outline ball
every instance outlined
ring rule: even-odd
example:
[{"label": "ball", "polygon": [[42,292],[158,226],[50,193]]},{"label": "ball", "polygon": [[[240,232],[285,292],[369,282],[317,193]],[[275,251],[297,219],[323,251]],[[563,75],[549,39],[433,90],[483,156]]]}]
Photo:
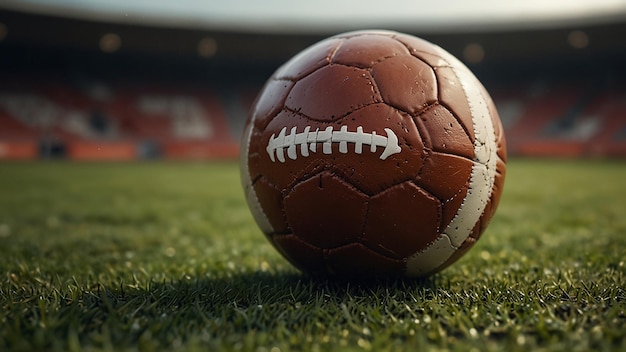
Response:
[{"label": "ball", "polygon": [[506,155],[505,138],[496,108],[485,88],[464,64],[440,47],[410,35],[388,31],[358,31],[337,35],[321,41],[302,51],[278,69],[264,85],[250,111],[243,135],[241,149],[241,178],[248,205],[256,222],[271,244],[294,266],[311,274],[350,277],[421,277],[436,273],[454,262],[471,248],[486,228],[496,209],[503,189]]}]

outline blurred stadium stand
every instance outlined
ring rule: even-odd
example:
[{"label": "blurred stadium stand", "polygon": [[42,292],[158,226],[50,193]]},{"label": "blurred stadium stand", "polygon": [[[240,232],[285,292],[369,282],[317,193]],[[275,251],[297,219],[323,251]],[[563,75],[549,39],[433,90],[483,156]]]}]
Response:
[{"label": "blurred stadium stand", "polygon": [[[159,158],[178,159],[235,158],[247,112],[258,90],[276,67],[307,46],[334,33],[268,33],[200,28],[196,29],[149,25],[135,25],[48,15],[0,8],[0,159],[68,158],[78,160],[129,160]],[[464,30],[417,32],[407,28],[389,28],[415,34],[438,44],[465,61],[486,85],[498,106],[505,127],[510,155],[580,157],[626,157],[626,18],[616,18],[578,23],[562,23],[540,28]]]}]

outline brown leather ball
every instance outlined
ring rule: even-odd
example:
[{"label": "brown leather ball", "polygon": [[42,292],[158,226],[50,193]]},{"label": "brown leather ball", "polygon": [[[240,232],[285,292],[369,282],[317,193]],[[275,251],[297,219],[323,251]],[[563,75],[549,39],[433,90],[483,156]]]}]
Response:
[{"label": "brown leather ball", "polygon": [[435,273],[457,260],[477,241],[494,214],[503,188],[506,156],[504,135],[497,111],[487,91],[466,66],[442,48],[410,35],[387,31],[358,31],[333,36],[302,51],[275,72],[260,92],[250,112],[242,141],[241,176],[249,207],[257,223],[269,240],[286,259],[305,272],[355,277],[405,276],[420,277]]}]

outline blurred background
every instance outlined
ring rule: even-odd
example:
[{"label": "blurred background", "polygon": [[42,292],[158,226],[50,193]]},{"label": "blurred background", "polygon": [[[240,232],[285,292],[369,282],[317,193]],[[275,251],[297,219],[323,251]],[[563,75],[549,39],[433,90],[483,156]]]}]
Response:
[{"label": "blurred background", "polygon": [[485,0],[310,1],[267,0],[263,1],[149,0],[0,0],[0,160],[68,159],[75,160],[232,159],[238,156],[240,135],[249,108],[262,85],[274,70],[297,52],[326,37],[348,30],[372,28],[395,30],[419,36],[441,46],[465,62],[483,82],[495,100],[504,123],[510,155],[557,157],[626,157],[626,0],[536,0],[496,2]]}]

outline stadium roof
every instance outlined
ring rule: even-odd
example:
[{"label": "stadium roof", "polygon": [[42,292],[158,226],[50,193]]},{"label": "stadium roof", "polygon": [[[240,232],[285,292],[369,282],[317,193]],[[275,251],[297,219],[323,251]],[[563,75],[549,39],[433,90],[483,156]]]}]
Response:
[{"label": "stadium roof", "polygon": [[582,24],[591,22],[612,21],[626,18],[626,0],[512,0],[506,1],[474,0],[319,0],[306,2],[287,0],[230,0],[226,1],[188,0],[51,0],[5,0],[0,3],[0,8],[43,14],[118,23],[165,26],[182,28],[269,32],[274,33],[290,33],[333,32],[358,28],[371,27],[434,32],[441,31],[498,29],[549,28],[565,24]]},{"label": "stadium roof", "polygon": [[207,69],[220,73],[237,72],[239,76],[258,73],[266,74],[302,49],[327,36],[349,30],[371,28],[396,30],[422,37],[441,46],[477,69],[484,67],[498,75],[502,72],[525,76],[524,67],[540,65],[550,71],[609,67],[622,70],[626,54],[626,0],[513,0],[502,2],[487,0],[359,0],[359,7],[349,0],[323,0],[304,2],[281,0],[249,1],[181,0],[0,0],[0,71],[26,71],[44,68],[52,69],[81,67],[93,70],[129,68],[128,75],[143,70],[149,65],[155,71],[169,71],[175,61],[178,71],[187,67],[190,74]]}]

